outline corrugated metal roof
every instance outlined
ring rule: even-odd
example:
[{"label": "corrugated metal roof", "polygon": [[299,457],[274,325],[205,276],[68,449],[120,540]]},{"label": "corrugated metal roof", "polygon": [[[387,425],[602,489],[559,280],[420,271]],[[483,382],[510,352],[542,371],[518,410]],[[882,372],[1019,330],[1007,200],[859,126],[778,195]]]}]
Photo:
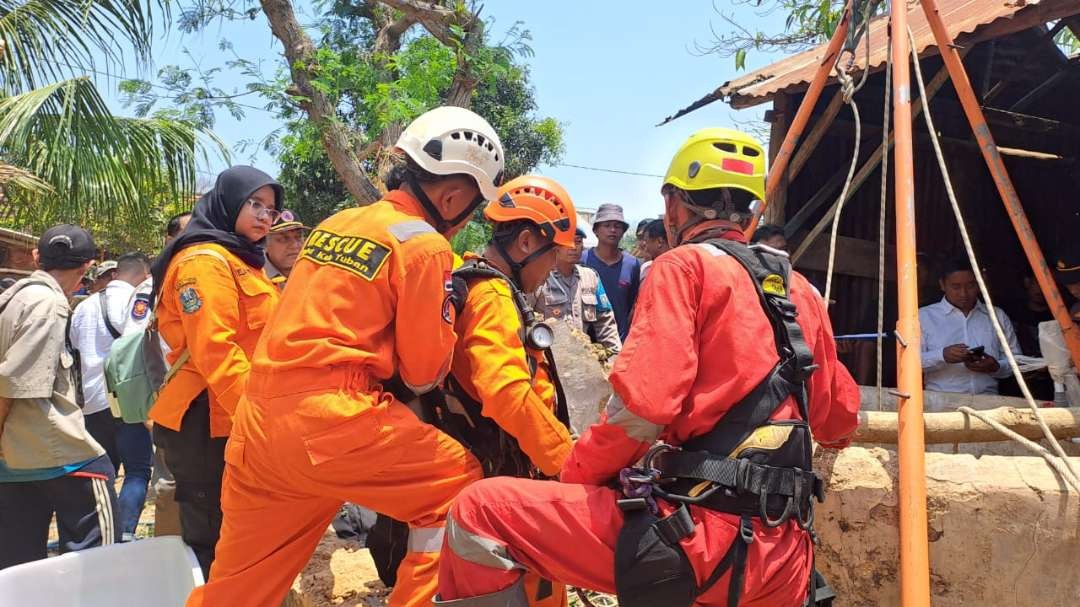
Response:
[{"label": "corrugated metal roof", "polygon": [[[1074,0],[938,0],[937,5],[952,39],[968,44],[1013,33],[1063,17],[1080,14],[1080,2]],[[726,83],[667,120],[671,120],[718,100],[728,100],[733,108],[751,107],[769,100],[778,92],[792,92],[806,89],[825,54],[827,43],[818,47],[792,56]],[[889,17],[881,16],[871,21],[868,34],[863,36],[855,53],[854,71],[860,71],[866,59],[866,44],[870,45],[869,63],[873,72],[884,67],[889,50],[886,32]],[[920,54],[937,54],[933,35],[920,4],[916,3],[909,10],[909,20]]]}]

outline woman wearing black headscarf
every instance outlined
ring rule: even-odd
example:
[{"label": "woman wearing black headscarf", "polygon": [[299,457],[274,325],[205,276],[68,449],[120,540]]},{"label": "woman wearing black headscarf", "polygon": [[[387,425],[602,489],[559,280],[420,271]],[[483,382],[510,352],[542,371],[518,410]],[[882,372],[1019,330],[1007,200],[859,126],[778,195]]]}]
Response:
[{"label": "woman wearing black headscarf", "polygon": [[278,300],[278,292],[263,270],[265,258],[261,245],[283,204],[283,189],[274,179],[253,167],[237,166],[220,173],[214,187],[197,202],[189,225],[163,252],[152,267],[154,290],[151,300],[160,302],[155,311],[160,334],[171,349],[169,361],[177,370],[160,392],[150,415],[154,425],[154,442],[164,450],[166,463],[175,477],[183,540],[194,550],[206,577],[212,563],[221,523],[220,491],[224,462],[224,453],[233,415],[250,369],[249,361],[258,338]]}]

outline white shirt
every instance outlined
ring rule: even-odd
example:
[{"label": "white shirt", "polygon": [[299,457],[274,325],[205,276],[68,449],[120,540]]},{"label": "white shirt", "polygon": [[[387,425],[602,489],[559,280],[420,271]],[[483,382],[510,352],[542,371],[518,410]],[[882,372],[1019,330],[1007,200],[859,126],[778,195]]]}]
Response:
[{"label": "white shirt", "polygon": [[[982,302],[978,302],[966,318],[961,311],[943,298],[940,302],[923,307],[919,311],[922,340],[922,366],[926,389],[951,393],[998,394],[998,379],[1010,376],[1012,372],[994,330],[988,309]],[[1000,369],[993,374],[979,373],[968,370],[963,363],[945,363],[942,352],[948,346],[962,343],[971,348],[983,345],[986,354],[997,360]],[[1000,308],[994,308],[1012,352],[1018,356],[1021,352],[1011,321]]]},{"label": "white shirt", "polygon": [[126,306],[134,289],[129,283],[119,280],[112,280],[101,292],[93,294],[78,305],[73,312],[70,330],[70,338],[73,345],[79,352],[81,363],[84,404],[83,412],[86,416],[109,408],[104,375],[104,363],[111,349],[114,339],[105,324],[102,314],[100,299],[104,293],[109,321],[113,327],[122,333],[125,324],[124,317]]}]

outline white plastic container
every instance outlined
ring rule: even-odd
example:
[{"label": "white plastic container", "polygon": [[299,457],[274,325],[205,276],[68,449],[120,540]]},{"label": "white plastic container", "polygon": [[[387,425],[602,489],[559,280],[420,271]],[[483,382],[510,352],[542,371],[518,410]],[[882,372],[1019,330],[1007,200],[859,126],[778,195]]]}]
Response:
[{"label": "white plastic container", "polygon": [[0,607],[183,607],[187,597],[195,587],[204,584],[202,574],[194,554],[177,536],[166,536],[79,551],[0,570]]}]

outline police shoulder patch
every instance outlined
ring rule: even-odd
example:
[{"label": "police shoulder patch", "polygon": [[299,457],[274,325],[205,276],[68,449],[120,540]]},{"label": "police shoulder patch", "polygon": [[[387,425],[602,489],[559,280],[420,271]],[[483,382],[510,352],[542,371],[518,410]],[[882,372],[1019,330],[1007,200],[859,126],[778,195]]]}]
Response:
[{"label": "police shoulder patch", "polygon": [[183,312],[187,314],[192,314],[201,309],[202,301],[198,291],[193,287],[186,287],[179,292],[179,298]]},{"label": "police shoulder patch", "polygon": [[149,295],[143,294],[138,294],[135,301],[130,315],[133,320],[140,321],[146,318],[149,312],[150,307],[149,302]]},{"label": "police shoulder patch", "polygon": [[373,280],[384,265],[391,252],[389,247],[373,240],[359,236],[337,234],[323,229],[312,230],[299,256],[321,265],[331,265],[354,273],[369,281]]}]

